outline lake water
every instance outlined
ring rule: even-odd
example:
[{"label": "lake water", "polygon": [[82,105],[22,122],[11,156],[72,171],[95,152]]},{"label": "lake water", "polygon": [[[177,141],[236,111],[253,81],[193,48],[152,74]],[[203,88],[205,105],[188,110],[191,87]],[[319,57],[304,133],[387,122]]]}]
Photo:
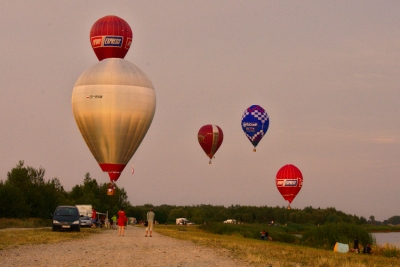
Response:
[{"label": "lake water", "polygon": [[382,245],[386,243],[394,245],[400,249],[400,232],[392,232],[390,233],[372,233],[372,236],[376,238],[376,242],[378,245]]}]

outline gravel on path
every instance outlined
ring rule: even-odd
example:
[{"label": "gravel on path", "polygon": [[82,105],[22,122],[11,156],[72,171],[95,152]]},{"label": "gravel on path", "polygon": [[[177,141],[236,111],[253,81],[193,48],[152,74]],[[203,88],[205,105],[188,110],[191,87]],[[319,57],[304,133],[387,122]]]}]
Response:
[{"label": "gravel on path", "polygon": [[17,248],[0,250],[0,266],[91,266],[89,267],[114,266],[169,267],[184,267],[188,266],[192,267],[215,266],[223,267],[238,266],[248,267],[252,265],[244,261],[234,259],[229,251],[224,249],[213,249],[197,245],[190,241],[184,241],[175,239],[153,232],[153,237],[145,237],[145,232],[143,227],[129,227],[125,231],[125,236],[118,236],[118,232],[113,230],[107,230],[97,235],[92,235],[87,238],[53,244],[28,245]]}]

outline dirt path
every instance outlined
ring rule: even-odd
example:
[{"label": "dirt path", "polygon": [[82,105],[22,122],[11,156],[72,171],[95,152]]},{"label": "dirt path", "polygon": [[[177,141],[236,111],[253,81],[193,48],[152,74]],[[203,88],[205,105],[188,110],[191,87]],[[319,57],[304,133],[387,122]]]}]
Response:
[{"label": "dirt path", "polygon": [[125,236],[121,238],[115,230],[108,230],[98,235],[93,235],[88,238],[54,244],[35,245],[24,246],[14,249],[8,249],[0,251],[0,266],[88,266],[92,267],[109,266],[127,266],[134,267],[138,266],[145,267],[149,266],[154,267],[183,267],[218,266],[222,267],[235,266],[252,266],[249,264],[232,258],[227,250],[215,250],[196,245],[189,241],[183,241],[164,236],[153,232],[153,237],[144,237],[144,228],[140,227],[129,227],[125,231]]}]

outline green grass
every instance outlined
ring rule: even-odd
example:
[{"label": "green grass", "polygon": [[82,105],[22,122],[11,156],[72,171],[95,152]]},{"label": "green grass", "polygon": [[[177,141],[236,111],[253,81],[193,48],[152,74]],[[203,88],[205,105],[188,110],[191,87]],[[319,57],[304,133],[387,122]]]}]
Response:
[{"label": "green grass", "polygon": [[240,236],[245,238],[260,239],[261,235],[260,232],[263,230],[268,230],[269,234],[273,240],[281,242],[292,243],[299,243],[299,238],[294,235],[308,228],[304,227],[300,227],[299,225],[285,226],[268,226],[264,224],[247,224],[239,225],[233,224],[215,223],[211,222],[204,225],[198,226],[203,230],[216,234],[227,235],[235,235]]}]

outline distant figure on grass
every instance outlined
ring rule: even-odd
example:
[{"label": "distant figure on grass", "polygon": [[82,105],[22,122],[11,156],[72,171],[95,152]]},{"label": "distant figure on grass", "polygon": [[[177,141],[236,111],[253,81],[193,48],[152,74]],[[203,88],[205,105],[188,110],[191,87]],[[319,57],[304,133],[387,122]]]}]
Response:
[{"label": "distant figure on grass", "polygon": [[358,237],[355,237],[352,251],[356,253],[359,253],[359,242]]},{"label": "distant figure on grass", "polygon": [[92,208],[91,223],[92,221],[92,228],[96,228],[97,216],[97,214],[94,208]]},{"label": "distant figure on grass", "polygon": [[149,212],[148,211],[146,216],[148,224],[146,228],[146,232],[145,237],[147,237],[148,233],[148,231],[150,235],[148,236],[152,237],[152,232],[153,226],[155,215],[154,211],[153,213],[153,208],[151,208]]},{"label": "distant figure on grass", "polygon": [[126,213],[125,213],[123,208],[121,207],[120,211],[118,213],[118,232],[119,236],[124,236],[124,230],[126,218]]},{"label": "distant figure on grass", "polygon": [[265,236],[265,230],[263,230],[260,232],[261,236],[261,240],[265,240],[266,239]]},{"label": "distant figure on grass", "polygon": [[364,247],[363,252],[365,254],[372,254],[372,250],[370,244],[368,244]]}]

